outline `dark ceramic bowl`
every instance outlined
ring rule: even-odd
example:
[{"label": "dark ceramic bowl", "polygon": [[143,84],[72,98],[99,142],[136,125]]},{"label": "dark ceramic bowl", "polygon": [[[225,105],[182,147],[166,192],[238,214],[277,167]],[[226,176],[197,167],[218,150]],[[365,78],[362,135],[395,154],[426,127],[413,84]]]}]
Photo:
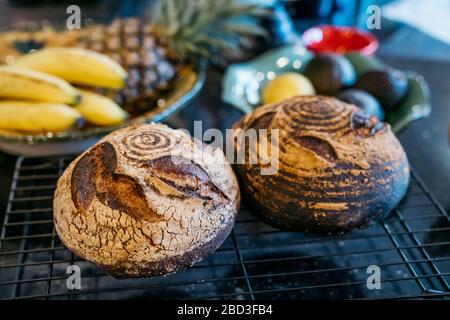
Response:
[{"label": "dark ceramic bowl", "polygon": [[[267,81],[276,77],[276,75],[286,72],[297,72],[302,73],[304,67],[314,54],[301,45],[293,45],[269,51],[251,61],[232,65],[227,69],[222,83],[223,87],[222,98],[226,103],[230,104],[246,113],[250,113],[255,108],[261,105],[261,90],[265,85]],[[416,73],[407,71],[405,74],[408,79],[409,86],[407,96],[403,99],[402,103],[393,110],[387,113],[385,121],[390,123],[394,132],[398,132],[414,121],[428,116],[431,111],[429,88],[424,78]],[[371,69],[383,68],[385,66],[372,56],[366,56],[356,52],[350,52],[345,55],[352,64],[358,74]]]}]

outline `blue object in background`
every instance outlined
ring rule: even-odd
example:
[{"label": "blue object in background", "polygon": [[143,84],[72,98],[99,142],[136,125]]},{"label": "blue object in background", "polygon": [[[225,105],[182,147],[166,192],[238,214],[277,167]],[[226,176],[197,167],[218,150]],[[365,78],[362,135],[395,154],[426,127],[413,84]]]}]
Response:
[{"label": "blue object in background", "polygon": [[377,5],[381,7],[393,0],[278,0],[279,3],[283,3],[287,12],[294,22],[297,27],[300,26],[300,32],[312,26],[322,24],[328,24],[348,26],[356,26],[362,28],[366,28],[366,20],[368,16],[367,9],[370,5]]},{"label": "blue object in background", "polygon": [[359,16],[362,14],[362,7],[360,4],[364,1],[358,0],[359,1],[349,0],[335,0],[335,9],[332,15],[331,20],[332,24],[339,25],[345,25],[347,26],[356,24]]},{"label": "blue object in background", "polygon": [[295,29],[293,21],[289,15],[284,5],[280,2],[275,2],[273,9],[273,17],[271,18],[272,32],[275,44],[284,44],[293,43],[300,38]]}]

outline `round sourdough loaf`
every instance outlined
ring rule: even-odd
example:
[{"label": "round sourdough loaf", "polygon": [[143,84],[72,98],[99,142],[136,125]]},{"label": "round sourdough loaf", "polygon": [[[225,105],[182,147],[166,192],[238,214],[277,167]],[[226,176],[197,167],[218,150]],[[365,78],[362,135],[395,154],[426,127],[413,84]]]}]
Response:
[{"label": "round sourdough loaf", "polygon": [[169,273],[190,266],[211,253],[222,244],[231,231],[240,204],[240,195],[236,179],[221,150],[208,147],[184,132],[159,124],[147,124],[118,130],[108,135],[73,161],[59,179],[54,199],[54,221],[57,233],[64,244],[77,255],[93,262],[105,269],[111,275],[117,277],[131,277],[150,276]]},{"label": "round sourdough loaf", "polygon": [[[355,106],[341,102],[337,99],[320,96],[302,96],[286,100],[278,104],[266,105],[245,116],[235,124],[235,129],[267,129],[267,135],[275,134],[274,128],[279,130],[278,148],[279,152],[278,171],[272,175],[261,175],[262,163],[252,164],[248,162],[235,166],[243,185],[243,192],[251,206],[268,221],[276,226],[301,231],[336,232],[347,231],[357,227],[366,227],[374,219],[385,217],[398,203],[405,193],[409,182],[409,166],[404,150],[388,125],[379,121],[376,117],[370,116]],[[249,159],[249,150],[262,150],[254,145],[234,143],[237,153],[243,153]],[[260,144],[260,137],[252,144]],[[268,136],[264,141],[270,141]]]}]

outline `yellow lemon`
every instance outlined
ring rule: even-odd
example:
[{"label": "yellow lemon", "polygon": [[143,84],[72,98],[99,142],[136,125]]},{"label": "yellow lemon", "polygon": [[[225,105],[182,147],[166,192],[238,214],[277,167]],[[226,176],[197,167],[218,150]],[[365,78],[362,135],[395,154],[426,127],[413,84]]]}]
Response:
[{"label": "yellow lemon", "polygon": [[265,104],[276,103],[289,98],[300,95],[312,95],[316,93],[313,86],[309,79],[302,75],[297,73],[291,72],[281,74],[274,79],[268,82],[263,89],[262,96],[262,102]]}]

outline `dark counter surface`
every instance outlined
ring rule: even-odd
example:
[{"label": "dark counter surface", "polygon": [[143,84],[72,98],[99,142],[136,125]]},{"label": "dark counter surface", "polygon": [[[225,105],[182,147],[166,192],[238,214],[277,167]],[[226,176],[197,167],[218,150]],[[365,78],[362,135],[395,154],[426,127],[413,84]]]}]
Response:
[{"label": "dark counter surface", "polygon": [[408,127],[398,135],[407,153],[410,162],[432,192],[444,207],[447,212],[450,212],[450,152],[449,135],[450,113],[450,64],[423,60],[407,60],[400,58],[392,58],[382,57],[383,61],[390,65],[406,70],[413,70],[424,76],[430,85],[431,91],[432,114],[428,118],[420,120]]}]

